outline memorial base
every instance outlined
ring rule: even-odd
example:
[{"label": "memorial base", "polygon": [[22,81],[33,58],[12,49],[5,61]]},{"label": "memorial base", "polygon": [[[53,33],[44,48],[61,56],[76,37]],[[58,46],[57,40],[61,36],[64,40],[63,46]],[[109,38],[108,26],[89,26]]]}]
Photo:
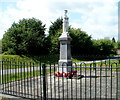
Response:
[{"label": "memorial base", "polygon": [[72,67],[72,60],[59,60],[59,66],[57,70],[57,72],[63,73],[61,72],[69,73],[73,71],[74,71]]}]

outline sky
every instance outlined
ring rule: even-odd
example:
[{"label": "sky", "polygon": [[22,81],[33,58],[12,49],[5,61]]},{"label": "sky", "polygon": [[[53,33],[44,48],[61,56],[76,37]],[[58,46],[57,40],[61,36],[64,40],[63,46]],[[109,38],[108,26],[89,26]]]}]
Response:
[{"label": "sky", "polygon": [[13,22],[17,22],[16,23],[21,19],[26,18],[31,18],[33,17],[38,19],[42,21],[46,25],[47,31],[46,29],[46,34],[48,33],[48,29],[51,24],[51,22],[53,22],[58,18],[62,17],[64,13],[64,10],[68,10],[69,24],[70,25],[75,28],[81,28],[81,30],[86,32],[89,35],[91,35],[92,39],[98,39],[107,38],[112,39],[114,36],[117,41],[118,39],[118,1],[120,0],[0,0],[0,39],[2,39],[3,35],[11,26]]}]

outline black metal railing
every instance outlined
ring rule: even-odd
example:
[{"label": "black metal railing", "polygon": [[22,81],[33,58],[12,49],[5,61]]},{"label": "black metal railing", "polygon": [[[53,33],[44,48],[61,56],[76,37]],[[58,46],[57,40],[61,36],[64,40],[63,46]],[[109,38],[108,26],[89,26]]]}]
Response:
[{"label": "black metal railing", "polygon": [[[59,69],[61,68],[65,68],[67,64],[64,64],[64,66],[60,66],[57,64],[43,64],[40,62],[25,61],[9,59],[3,59],[0,63],[0,92],[4,94],[7,94],[25,98],[36,99],[41,99],[45,100],[49,98],[52,99],[93,99],[91,98],[98,99],[103,99],[101,98],[108,99],[112,99],[118,100],[120,97],[120,68],[119,57],[115,58],[108,58],[103,60],[99,60],[80,62],[76,62],[70,67],[73,69],[74,73],[58,73]],[[62,77],[58,77],[59,75],[57,74],[62,74]]]}]

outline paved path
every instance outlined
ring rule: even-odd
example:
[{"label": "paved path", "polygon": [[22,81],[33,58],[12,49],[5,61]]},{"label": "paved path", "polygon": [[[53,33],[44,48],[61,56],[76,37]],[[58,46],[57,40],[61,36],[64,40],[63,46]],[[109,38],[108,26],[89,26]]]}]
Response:
[{"label": "paved path", "polygon": [[[112,76],[110,71],[106,73],[103,71],[99,72],[101,71],[94,72],[96,71],[92,71],[91,75],[90,76],[90,71],[84,72],[86,71],[82,71],[82,74],[87,76],[83,77],[85,78],[79,79],[61,79],[57,78],[57,80],[55,77],[55,81],[50,81],[52,80],[48,79],[48,87],[52,88],[52,90],[49,89],[48,92],[48,97],[54,97],[52,98],[57,97],[58,99],[58,97],[62,98],[60,97],[71,98],[116,98],[118,95],[118,90],[115,88],[118,88],[118,84],[116,76],[116,72],[112,72]],[[51,85],[51,83],[54,84],[54,85]],[[55,84],[56,87],[54,87]],[[57,94],[55,95],[52,94]],[[97,74],[97,78],[96,76]]]},{"label": "paved path", "polygon": [[[50,98],[115,98],[119,96],[120,90],[119,85],[118,87],[120,81],[120,77],[118,79],[117,77],[118,73],[120,75],[120,72],[116,73],[114,70],[111,74],[111,71],[94,71],[93,69],[90,75],[90,70],[83,70],[82,69],[81,74],[86,76],[81,79],[72,79],[60,78],[56,77],[52,74],[47,76],[46,84],[47,88],[47,97]],[[9,83],[6,84],[6,88],[4,88],[6,93],[13,93],[14,90],[14,95],[22,96],[23,97],[34,98],[38,98],[43,97],[43,83],[42,76],[40,77],[41,76],[29,79],[27,79],[23,80]],[[79,71],[78,74],[80,74]],[[10,88],[7,87],[9,86]],[[119,87],[119,91],[118,89]]]}]

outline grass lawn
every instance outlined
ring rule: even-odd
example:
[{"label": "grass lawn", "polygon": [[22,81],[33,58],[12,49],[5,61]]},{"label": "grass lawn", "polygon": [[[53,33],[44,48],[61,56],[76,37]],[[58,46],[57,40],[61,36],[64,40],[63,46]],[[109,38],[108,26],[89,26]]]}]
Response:
[{"label": "grass lawn", "polygon": [[28,57],[22,56],[24,57],[21,57],[17,55],[0,55],[0,59],[1,57],[0,61],[2,61],[3,61],[3,63],[4,67],[2,68],[2,63],[0,62],[1,64],[0,65],[0,69],[10,69],[20,68],[24,68],[24,64],[26,67],[36,66],[40,65],[39,66],[45,63],[45,64],[49,65],[47,64],[53,64],[58,63],[59,56],[58,55],[46,56],[42,56],[38,58],[39,57],[37,57],[33,59]]},{"label": "grass lawn", "polygon": [[[35,71],[29,72],[31,71],[27,72],[18,73],[3,75],[1,76],[0,74],[0,76],[2,80],[0,80],[0,84],[4,84],[5,83],[19,80],[24,79],[31,78],[35,77],[40,76],[43,74],[42,69],[40,70]],[[56,70],[55,69],[51,69],[50,71],[50,69],[46,69],[46,74],[48,74],[56,72]]]},{"label": "grass lawn", "polygon": [[[48,65],[51,64],[55,64],[55,63],[57,64],[59,59],[59,55],[46,56],[42,56],[38,59],[40,60],[35,60],[39,58],[34,59],[30,58],[23,56],[25,57],[21,57],[17,55],[0,55],[0,58],[4,61],[6,62],[3,62],[3,64],[4,65],[3,69],[10,69],[21,68],[35,66],[39,66],[43,64],[44,63]],[[117,63],[117,66],[120,66],[119,62],[118,61],[118,60],[111,61],[113,60],[107,61],[102,61],[102,60],[99,62],[95,62],[96,63],[97,64],[93,64],[94,62],[91,63],[80,64],[80,63],[85,62],[86,62],[86,61],[75,59],[77,58],[72,58],[72,61],[78,64],[76,65],[79,66],[83,66],[87,67],[85,66],[89,67],[87,66],[91,67],[89,66],[93,67],[95,65],[97,67],[102,67],[100,66],[105,67],[109,67],[113,66],[111,67],[116,67],[116,64],[114,63]],[[2,69],[2,65],[0,63],[0,69]]]}]

